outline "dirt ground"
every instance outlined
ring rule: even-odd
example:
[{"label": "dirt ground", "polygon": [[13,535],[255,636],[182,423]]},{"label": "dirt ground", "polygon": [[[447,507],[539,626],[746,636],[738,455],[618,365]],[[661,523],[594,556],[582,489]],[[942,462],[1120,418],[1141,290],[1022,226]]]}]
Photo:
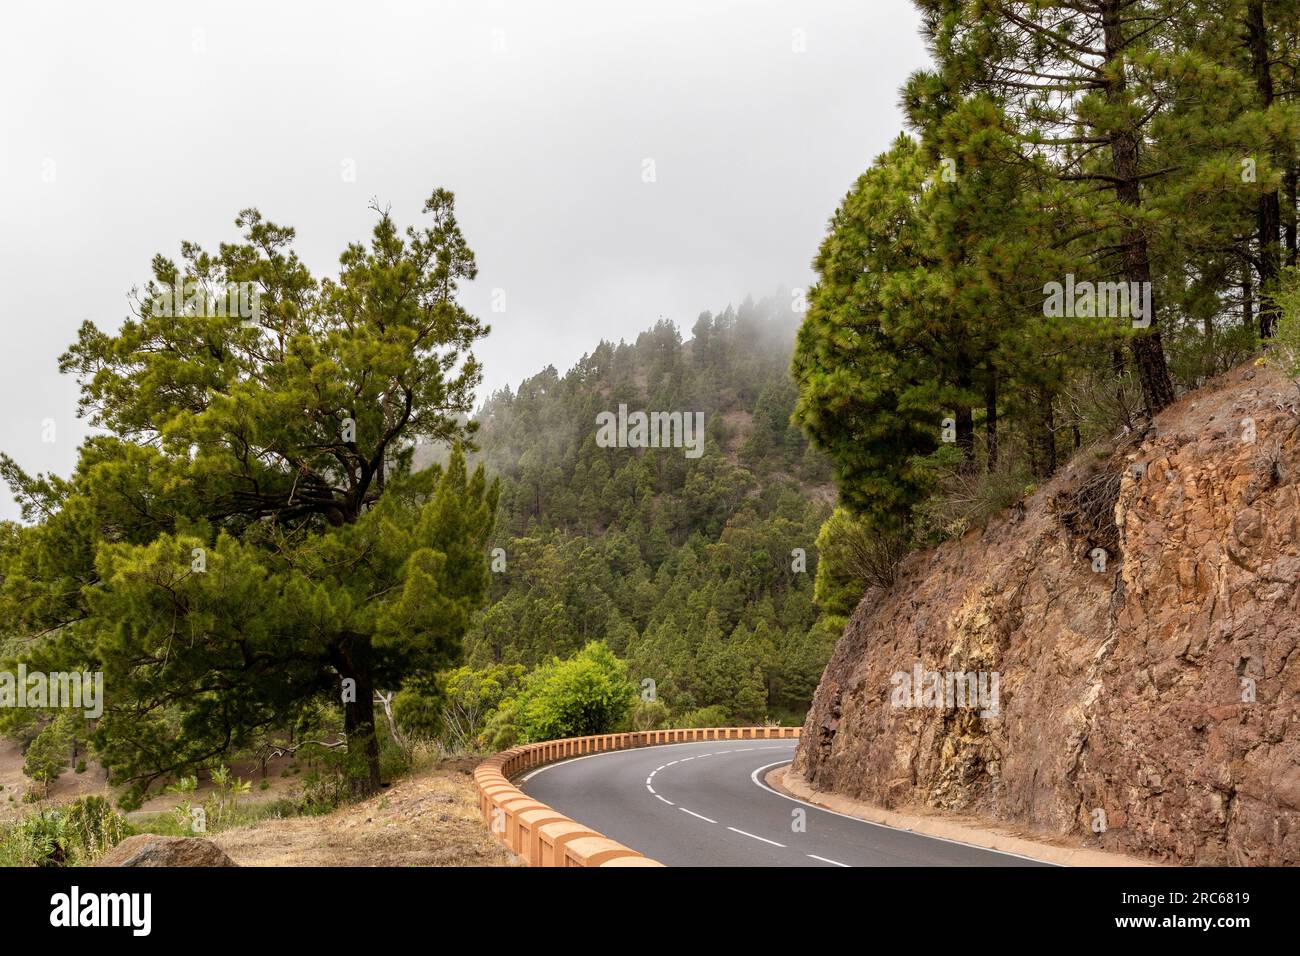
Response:
[{"label": "dirt ground", "polygon": [[[266,788],[261,788],[262,772],[260,764],[252,761],[231,761],[231,774],[253,784],[251,791],[240,799],[241,805],[252,805],[289,797],[301,788],[302,777],[311,769],[305,760],[287,756],[268,761],[266,768]],[[12,738],[0,737],[0,822],[10,822],[30,811],[34,805],[23,802],[25,793],[36,786],[22,771],[24,760],[20,743]],[[85,772],[78,774],[71,768],[66,770],[51,784],[43,805],[62,804],[93,793],[111,797],[106,771],[96,762],[88,759]],[[182,800],[176,795],[157,791],[128,817],[134,820],[146,814],[170,811]],[[213,787],[209,778],[204,774],[199,777],[197,790],[185,798],[200,804]]]},{"label": "dirt ground", "polygon": [[[517,866],[520,862],[494,842],[479,816],[471,774],[479,757],[445,759],[394,784],[375,797],[325,815],[270,819],[208,834],[240,866]],[[22,774],[23,757],[17,741],[0,737],[0,822],[15,820],[36,807],[64,803],[92,793],[112,797],[103,768],[91,760],[82,774],[67,770],[51,786],[47,800],[39,804],[23,803],[23,794],[34,784]],[[252,791],[238,800],[245,807],[292,796],[301,789],[302,779],[310,769],[305,761],[286,757],[267,763],[267,789],[261,789],[261,765],[232,762],[231,773],[253,783]],[[138,824],[149,814],[171,810],[183,798],[161,792],[127,817]],[[184,799],[200,804],[212,785],[205,775],[199,781],[198,790]]]},{"label": "dirt ground", "polygon": [[471,774],[477,759],[448,761],[396,783],[377,796],[323,816],[270,820],[213,834],[210,838],[241,866],[495,866],[520,865],[518,860],[494,842],[479,816]]},{"label": "dirt ground", "polygon": [[[32,809],[33,805],[23,802],[24,795],[34,783],[22,773],[24,761],[20,743],[16,740],[8,737],[0,737],[0,822],[11,822]],[[50,789],[50,799],[57,803],[67,802],[82,796],[107,793],[106,774],[98,764],[88,763],[86,771],[78,775],[71,769],[65,771]]]}]

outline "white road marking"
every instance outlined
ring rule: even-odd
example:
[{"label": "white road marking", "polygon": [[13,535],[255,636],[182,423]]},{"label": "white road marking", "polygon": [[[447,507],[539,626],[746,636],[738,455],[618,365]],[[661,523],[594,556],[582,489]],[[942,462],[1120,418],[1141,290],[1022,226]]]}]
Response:
[{"label": "white road marking", "polygon": [[846,864],[813,854],[807,854],[808,857],[823,862],[837,866],[847,868],[851,868],[849,864]]},{"label": "white road marking", "polygon": [[521,778],[520,783],[525,782],[537,775],[553,768],[566,764],[595,757],[623,751],[604,751],[606,752],[593,753],[554,762],[545,765],[527,774]]},{"label": "white road marking", "polygon": [[712,824],[716,824],[716,821],[683,807],[679,807],[680,810],[693,816]]},{"label": "white road marking", "polygon": [[782,848],[786,848],[786,846],[775,841],[732,827],[728,826],[727,829],[742,835],[770,844]]},{"label": "white road marking", "polygon": [[658,794],[654,794],[656,798],[669,805],[670,806],[676,806],[673,802],[668,800],[662,796]]},{"label": "white road marking", "polygon": [[[603,751],[567,758],[543,765],[520,778],[520,783],[525,782],[537,775],[559,766],[570,763],[595,757],[613,756],[617,754],[630,754],[646,748],[635,747],[618,750]],[[682,741],[674,744],[657,744],[652,746],[667,748],[672,747],[690,747],[706,741]],[[795,738],[784,738],[781,743],[770,745],[763,749],[777,749],[787,742],[792,742]],[[710,754],[696,755],[701,757],[714,755]],[[691,757],[686,759],[696,759],[696,757]]]},{"label": "white road marking", "polygon": [[908,832],[919,837],[1026,860],[1053,866],[1062,866],[1062,864],[1051,863],[1026,856],[927,834],[919,834],[909,830],[904,830],[824,808],[781,792],[769,786],[759,778],[759,775],[770,768],[791,762],[783,760],[771,763],[758,768],[751,774],[751,781],[756,785],[782,798],[820,812],[831,814],[866,825],[899,832]]}]

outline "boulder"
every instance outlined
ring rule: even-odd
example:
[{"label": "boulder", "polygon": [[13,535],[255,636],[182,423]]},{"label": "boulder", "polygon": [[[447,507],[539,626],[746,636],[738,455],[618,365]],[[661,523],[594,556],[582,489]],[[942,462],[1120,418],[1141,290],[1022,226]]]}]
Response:
[{"label": "boulder", "polygon": [[127,838],[107,852],[99,861],[97,865],[105,867],[232,867],[238,865],[222,850],[209,840],[202,838],[172,837],[151,834],[141,834]]}]

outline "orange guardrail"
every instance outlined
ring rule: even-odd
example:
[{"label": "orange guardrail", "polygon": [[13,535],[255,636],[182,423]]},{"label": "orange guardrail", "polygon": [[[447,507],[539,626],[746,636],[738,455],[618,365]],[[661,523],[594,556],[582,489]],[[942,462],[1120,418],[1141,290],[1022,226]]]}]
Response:
[{"label": "orange guardrail", "polygon": [[650,746],[697,741],[796,738],[800,736],[800,727],[724,727],[647,731],[569,738],[519,746],[488,757],[474,772],[481,814],[497,840],[531,866],[659,866],[663,865],[591,829],[521,792],[509,779],[534,767],[575,756]]}]

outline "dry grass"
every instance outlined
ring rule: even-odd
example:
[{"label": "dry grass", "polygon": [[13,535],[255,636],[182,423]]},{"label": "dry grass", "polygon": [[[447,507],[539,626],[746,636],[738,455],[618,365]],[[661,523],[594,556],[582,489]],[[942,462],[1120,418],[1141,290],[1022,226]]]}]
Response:
[{"label": "dry grass", "polygon": [[379,795],[361,803],[346,806],[327,815],[268,820],[219,832],[211,837],[240,866],[516,866],[519,862],[492,839],[478,813],[471,772],[476,760],[445,761],[401,781]]}]

